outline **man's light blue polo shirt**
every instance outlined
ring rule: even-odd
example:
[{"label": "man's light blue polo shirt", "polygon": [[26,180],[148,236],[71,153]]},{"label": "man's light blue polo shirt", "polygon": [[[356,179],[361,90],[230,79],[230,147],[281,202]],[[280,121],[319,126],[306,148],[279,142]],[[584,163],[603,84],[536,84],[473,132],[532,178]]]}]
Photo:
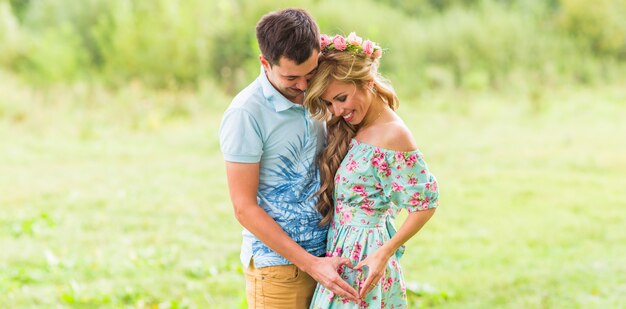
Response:
[{"label": "man's light blue polo shirt", "polygon": [[[251,163],[260,162],[260,172],[257,202],[287,233],[290,237],[311,254],[319,257],[325,253],[327,226],[319,227],[321,216],[314,207],[318,199],[313,195],[319,188],[319,174],[316,163],[317,154],[324,148],[325,131],[324,123],[310,118],[305,108],[288,100],[272,86],[261,66],[261,73],[258,78],[235,97],[223,117],[219,133],[221,149],[225,160],[230,162]],[[256,268],[260,267],[291,264],[292,263],[266,246],[251,233],[244,228],[241,261],[246,268],[252,257]]]}]

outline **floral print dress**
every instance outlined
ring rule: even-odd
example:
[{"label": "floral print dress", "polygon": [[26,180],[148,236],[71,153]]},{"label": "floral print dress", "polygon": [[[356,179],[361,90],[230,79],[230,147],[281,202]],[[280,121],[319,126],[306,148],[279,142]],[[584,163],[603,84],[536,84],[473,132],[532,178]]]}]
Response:
[{"label": "floral print dress", "polygon": [[[436,179],[429,171],[420,151],[403,152],[390,150],[370,145],[352,138],[348,152],[335,175],[335,203],[334,216],[328,235],[327,256],[339,256],[349,258],[354,266],[374,252],[393,236],[396,231],[393,221],[398,211],[403,208],[413,212],[438,207],[438,192]],[[316,309],[333,308],[407,308],[406,289],[399,260],[404,250],[403,246],[388,261],[383,278],[369,294],[359,304],[335,295],[329,290],[318,283],[310,308]],[[340,270],[341,277],[359,292],[367,277],[367,268],[356,270],[343,266]]]}]

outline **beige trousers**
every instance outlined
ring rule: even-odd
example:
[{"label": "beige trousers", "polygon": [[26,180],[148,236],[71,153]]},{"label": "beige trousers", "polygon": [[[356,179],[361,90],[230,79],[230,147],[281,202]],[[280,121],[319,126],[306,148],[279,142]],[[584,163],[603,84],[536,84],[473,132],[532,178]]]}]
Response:
[{"label": "beige trousers", "polygon": [[297,309],[308,309],[317,284],[315,280],[305,272],[292,265],[271,266],[256,269],[252,261],[249,266],[245,271],[246,283],[246,295],[249,309],[269,309],[280,308]]}]

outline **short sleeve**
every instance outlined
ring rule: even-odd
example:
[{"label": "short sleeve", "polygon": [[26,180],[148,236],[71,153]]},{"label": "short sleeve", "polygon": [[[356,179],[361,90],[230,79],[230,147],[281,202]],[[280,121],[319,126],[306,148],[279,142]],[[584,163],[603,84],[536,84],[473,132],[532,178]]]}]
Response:
[{"label": "short sleeve", "polygon": [[259,125],[256,119],[248,112],[240,108],[233,108],[227,110],[222,120],[219,133],[220,146],[224,159],[229,162],[250,163],[256,163],[260,161],[263,151],[262,133]]},{"label": "short sleeve", "polygon": [[430,173],[420,151],[404,152],[384,152],[377,149],[372,160],[373,165],[378,169],[377,173],[383,192],[395,204],[401,208],[405,208],[410,212],[425,210],[438,207],[438,199],[439,195],[436,177]]}]

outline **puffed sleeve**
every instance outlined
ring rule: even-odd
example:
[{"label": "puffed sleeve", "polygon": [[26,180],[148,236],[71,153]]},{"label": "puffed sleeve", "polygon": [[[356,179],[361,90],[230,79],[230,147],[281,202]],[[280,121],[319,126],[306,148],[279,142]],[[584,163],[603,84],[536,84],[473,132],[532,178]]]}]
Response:
[{"label": "puffed sleeve", "polygon": [[230,162],[249,163],[256,163],[260,161],[263,151],[262,133],[257,120],[254,116],[245,110],[240,108],[233,108],[226,111],[222,120],[219,133],[220,147],[225,160]]},{"label": "puffed sleeve", "polygon": [[377,169],[377,177],[383,192],[394,204],[401,208],[406,208],[409,212],[413,212],[437,207],[439,202],[437,197],[439,196],[437,182],[435,176],[431,174],[424,159],[422,154],[419,150],[408,152],[398,152],[378,150],[374,152],[372,163]]}]

